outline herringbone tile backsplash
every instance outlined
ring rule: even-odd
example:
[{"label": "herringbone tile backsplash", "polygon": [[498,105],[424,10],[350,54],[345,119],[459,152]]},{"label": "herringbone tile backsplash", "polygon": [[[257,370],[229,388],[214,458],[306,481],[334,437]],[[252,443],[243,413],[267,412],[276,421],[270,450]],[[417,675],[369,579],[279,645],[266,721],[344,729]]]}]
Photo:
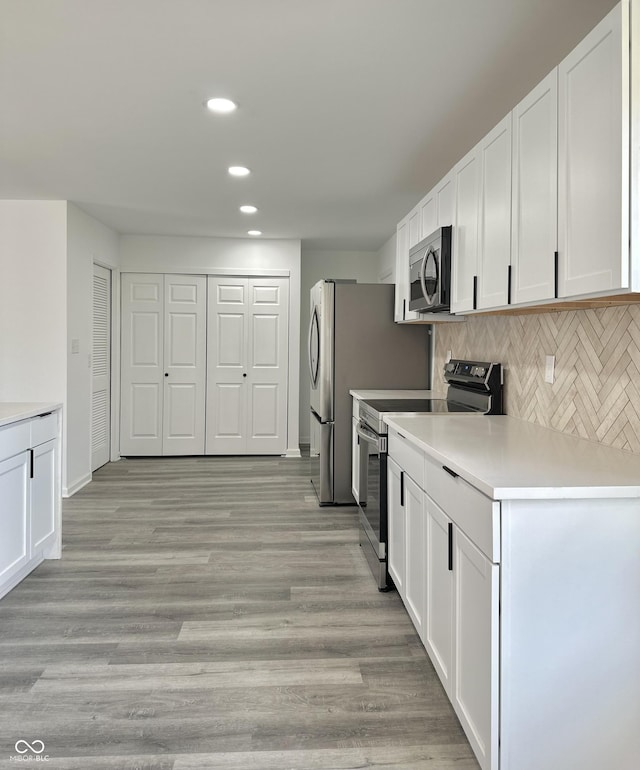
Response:
[{"label": "herringbone tile backsplash", "polygon": [[[505,367],[505,411],[509,415],[640,454],[640,304],[606,308],[531,315],[469,317],[465,323],[439,324],[435,326],[435,389],[444,392],[442,372],[447,351],[452,351],[452,357],[501,362]],[[544,383],[545,355],[556,355],[554,384]]]}]

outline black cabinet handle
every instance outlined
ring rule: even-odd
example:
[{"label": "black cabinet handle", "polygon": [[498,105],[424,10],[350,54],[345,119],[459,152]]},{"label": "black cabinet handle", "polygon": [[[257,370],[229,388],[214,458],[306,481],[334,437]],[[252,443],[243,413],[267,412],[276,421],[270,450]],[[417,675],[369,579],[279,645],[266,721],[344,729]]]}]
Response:
[{"label": "black cabinet handle", "polygon": [[474,274],[473,281],[473,310],[477,309],[477,294],[478,280],[478,276]]},{"label": "black cabinet handle", "polygon": [[508,275],[507,298],[507,304],[511,304],[511,294],[512,288],[511,290],[512,278],[512,267],[510,264],[508,267]]},{"label": "black cabinet handle", "polygon": [[403,299],[403,304],[402,319],[405,320],[406,320],[406,299]]},{"label": "black cabinet handle", "polygon": [[401,507],[404,507],[404,471],[400,471],[400,503]]},{"label": "black cabinet handle", "polygon": [[456,478],[460,475],[456,473],[456,472],[444,465],[442,467],[444,471],[446,471],[451,477]]},{"label": "black cabinet handle", "polygon": [[30,465],[29,478],[32,479],[34,478],[34,451],[35,450],[31,449],[29,450],[30,454]]},{"label": "black cabinet handle", "polygon": [[453,523],[449,522],[448,525],[448,570],[451,571],[453,570]]},{"label": "black cabinet handle", "polygon": [[559,271],[559,254],[557,250],[554,254],[554,298],[558,298]]}]

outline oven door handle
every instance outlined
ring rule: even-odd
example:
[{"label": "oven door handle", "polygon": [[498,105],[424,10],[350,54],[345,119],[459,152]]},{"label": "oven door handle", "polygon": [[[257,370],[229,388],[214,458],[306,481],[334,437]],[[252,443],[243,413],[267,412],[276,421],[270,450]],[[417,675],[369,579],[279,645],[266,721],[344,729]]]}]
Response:
[{"label": "oven door handle", "polygon": [[374,445],[380,453],[381,452],[386,453],[387,449],[387,436],[380,436],[366,426],[363,422],[359,422],[356,427],[357,435],[365,441]]}]

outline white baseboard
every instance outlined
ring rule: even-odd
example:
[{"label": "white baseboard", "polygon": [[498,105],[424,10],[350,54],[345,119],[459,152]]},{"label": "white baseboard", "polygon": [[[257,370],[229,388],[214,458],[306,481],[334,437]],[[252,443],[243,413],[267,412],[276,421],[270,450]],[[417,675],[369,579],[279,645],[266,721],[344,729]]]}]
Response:
[{"label": "white baseboard", "polygon": [[62,498],[69,498],[89,483],[91,482],[92,478],[92,474],[90,473],[88,474],[72,484],[72,485],[67,487],[63,487],[62,494]]},{"label": "white baseboard", "polygon": [[286,451],[282,456],[286,458],[299,458],[302,456],[301,455],[299,447],[295,447],[297,448],[288,448]]}]

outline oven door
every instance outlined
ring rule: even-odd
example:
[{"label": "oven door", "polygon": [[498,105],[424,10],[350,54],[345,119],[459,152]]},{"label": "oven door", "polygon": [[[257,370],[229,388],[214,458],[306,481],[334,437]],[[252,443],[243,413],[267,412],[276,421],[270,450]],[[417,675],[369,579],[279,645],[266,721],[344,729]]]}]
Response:
[{"label": "oven door", "polygon": [[382,590],[387,588],[386,548],[387,538],[387,436],[379,436],[361,421],[357,427],[360,457],[360,484],[358,503],[360,511],[361,545],[374,575],[378,581],[378,587]]}]

